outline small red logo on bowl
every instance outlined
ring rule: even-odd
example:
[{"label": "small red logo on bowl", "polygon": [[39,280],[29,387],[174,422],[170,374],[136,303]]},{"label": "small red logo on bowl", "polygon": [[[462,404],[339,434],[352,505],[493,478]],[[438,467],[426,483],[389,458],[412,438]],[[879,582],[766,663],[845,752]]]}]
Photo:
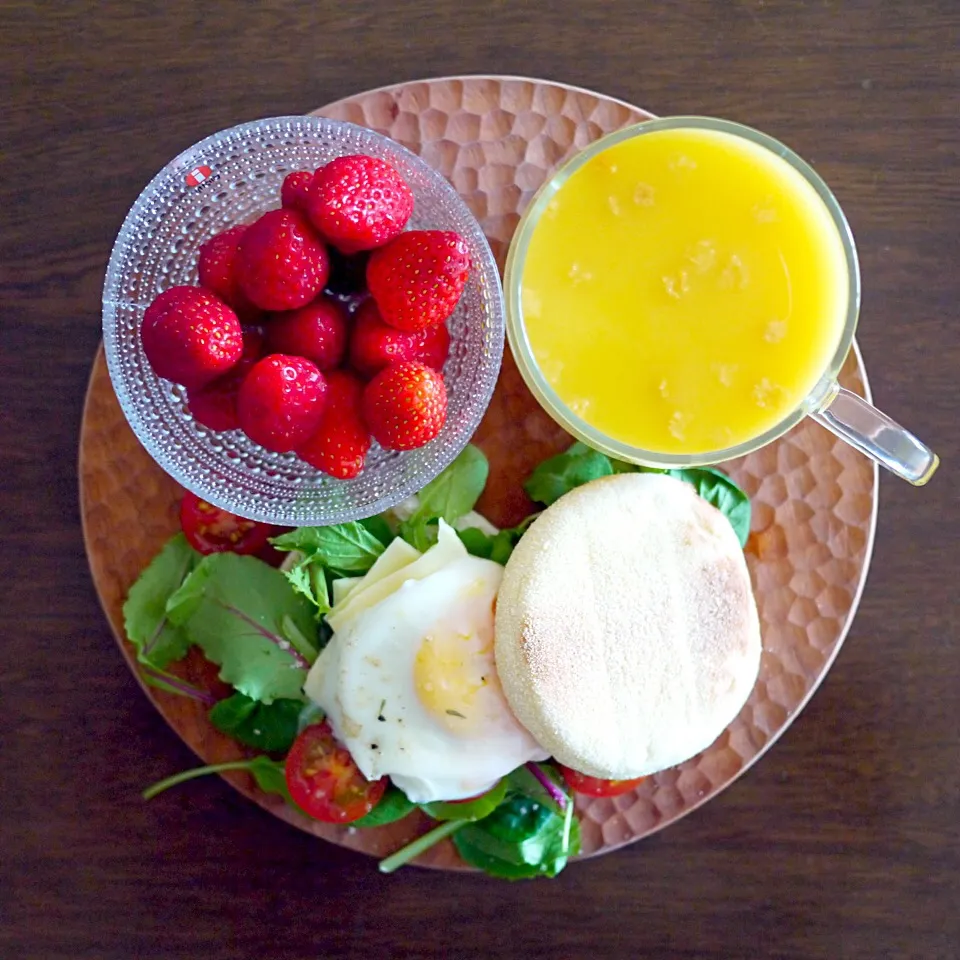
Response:
[{"label": "small red logo on bowl", "polygon": [[201,165],[191,170],[186,176],[185,179],[186,184],[191,187],[196,187],[211,177],[212,171],[210,167],[205,165]]}]

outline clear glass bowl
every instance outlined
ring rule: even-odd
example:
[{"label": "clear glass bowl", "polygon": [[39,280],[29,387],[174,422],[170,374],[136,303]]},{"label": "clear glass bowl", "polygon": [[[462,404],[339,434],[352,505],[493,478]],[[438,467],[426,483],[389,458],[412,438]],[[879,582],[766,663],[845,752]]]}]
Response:
[{"label": "clear glass bowl", "polygon": [[[212,135],[176,157],[148,184],[126,217],[110,257],[103,292],[103,340],[111,380],[127,420],[145,449],[168,474],[203,499],[250,519],[288,525],[322,525],[365,517],[385,510],[423,487],[453,460],[469,441],[490,401],[502,359],[504,335],[504,307],[497,266],[479,224],[444,177],[394,141],[357,125],[305,115],[253,121]],[[270,453],[238,431],[216,433],[195,422],[187,408],[185,390],[153,374],[140,344],[139,329],[146,306],[162,291],[174,285],[197,283],[198,249],[208,238],[230,226],[251,221],[278,204],[280,187],[288,171],[315,168],[338,156],[359,153],[385,159],[398,169],[412,189],[416,202],[409,228],[453,230],[465,237],[472,260],[471,275],[458,307],[450,319],[451,349],[444,371],[449,406],[446,424],[437,438],[422,448],[400,453],[372,446],[364,471],[352,481],[332,480],[292,455]]]}]

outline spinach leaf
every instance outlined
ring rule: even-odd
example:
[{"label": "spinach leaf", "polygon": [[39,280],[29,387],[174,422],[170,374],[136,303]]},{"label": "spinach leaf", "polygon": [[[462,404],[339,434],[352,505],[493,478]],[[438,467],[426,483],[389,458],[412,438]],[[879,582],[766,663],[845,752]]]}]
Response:
[{"label": "spinach leaf", "polygon": [[[176,592],[200,560],[200,555],[190,547],[183,534],[179,533],[169,540],[131,587],[123,607],[125,630],[128,638],[136,649],[139,662],[161,671],[170,663],[185,657],[191,641],[182,628],[168,619],[166,607],[169,597]],[[145,672],[145,676],[150,683],[150,672]]]},{"label": "spinach leaf", "polygon": [[545,461],[538,466],[524,484],[524,488],[533,501],[549,505],[571,490],[586,483],[615,473],[610,458],[600,452],[588,447],[578,440],[568,450]]},{"label": "spinach leaf", "polygon": [[442,519],[451,524],[460,517],[472,510],[483,491],[489,474],[489,465],[486,457],[478,447],[469,444],[449,466],[419,492],[419,505],[413,517],[429,520]]},{"label": "spinach leaf", "polygon": [[571,856],[580,850],[580,826],[573,815],[573,803],[568,803],[563,816],[523,794],[514,794],[483,820],[467,824],[454,835],[453,841],[463,860],[493,875],[506,879],[522,879],[540,876],[554,876],[562,870]]},{"label": "spinach leaf", "polygon": [[358,521],[364,528],[374,536],[386,547],[395,539],[395,535],[389,523],[383,514],[379,514]]},{"label": "spinach leaf", "polygon": [[725,474],[715,468],[701,467],[667,470],[669,475],[693,485],[699,495],[718,509],[727,517],[739,539],[741,546],[745,546],[750,532],[751,512],[751,504],[745,492]]},{"label": "spinach leaf", "polygon": [[503,778],[487,792],[471,800],[451,802],[439,801],[421,804],[421,809],[434,819],[443,821],[450,820],[459,820],[474,821],[482,819],[491,814],[505,800],[508,786],[507,778]]},{"label": "spinach leaf", "polygon": [[[751,509],[748,497],[727,475],[713,467],[680,468],[662,469],[635,465],[616,460],[590,448],[578,441],[564,452],[540,464],[523,485],[533,500],[549,505],[571,490],[595,479],[616,473],[640,472],[665,474],[693,485],[699,495],[721,511],[729,520],[743,547],[749,534]],[[482,549],[479,539],[475,538],[478,549]]]},{"label": "spinach leaf", "polygon": [[298,732],[298,720],[304,705],[303,700],[277,699],[269,706],[252,699],[241,693],[237,693],[217,703],[210,711],[209,718],[215,727],[245,745],[271,753],[288,752]]},{"label": "spinach leaf", "polygon": [[429,549],[438,540],[438,524],[424,516],[417,513],[406,520],[401,522],[399,528],[399,535],[409,544],[422,553]]},{"label": "spinach leaf", "polygon": [[251,699],[269,704],[278,698],[299,699],[308,668],[317,655],[317,625],[309,602],[295,592],[283,574],[255,558],[227,553],[206,555],[167,603],[167,613],[173,623],[184,630],[190,641],[201,647],[208,659],[221,666],[220,678]]},{"label": "spinach leaf", "polygon": [[323,527],[301,527],[272,539],[271,543],[280,551],[299,550],[309,557],[315,557],[327,568],[338,573],[349,574],[366,572],[384,550],[384,545],[378,537],[359,522],[352,521],[347,523]]},{"label": "spinach leaf", "polygon": [[466,528],[456,532],[469,553],[475,556],[492,560],[502,565],[506,564],[510,557],[514,548],[522,535],[540,513],[536,513],[529,516],[515,527],[503,529],[492,535],[475,528]]},{"label": "spinach leaf", "polygon": [[371,811],[362,817],[352,822],[351,826],[362,827],[376,827],[399,821],[410,814],[417,807],[402,791],[391,783],[378,803]]},{"label": "spinach leaf", "polygon": [[299,809],[293,801],[286,784],[283,761],[260,755],[252,758],[215,764],[191,769],[158,781],[143,791],[143,799],[149,800],[168,789],[190,780],[211,774],[233,771],[246,771],[252,775],[263,792],[281,795],[294,808]]}]

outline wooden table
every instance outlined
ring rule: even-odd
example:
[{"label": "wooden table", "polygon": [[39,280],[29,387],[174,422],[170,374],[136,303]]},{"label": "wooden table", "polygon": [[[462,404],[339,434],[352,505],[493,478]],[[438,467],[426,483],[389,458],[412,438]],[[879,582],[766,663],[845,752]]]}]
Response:
[{"label": "wooden table", "polygon": [[[951,472],[960,452],[958,208],[960,6],[944,0],[791,3],[763,0],[638,4],[618,0],[371,3],[2,3],[0,234],[0,383],[3,667],[0,673],[0,837],[0,956],[22,960],[166,958],[465,957],[960,957],[960,627],[956,598],[960,552],[960,506]],[[126,210],[143,185],[173,155],[210,132],[254,117],[303,112],[357,90],[415,77],[478,72],[539,75],[595,88],[662,113],[720,114],[765,129],[810,158],[833,186],[859,239],[865,291],[860,339],[877,401],[938,449],[945,467],[923,491],[884,476],[875,560],[859,615],[824,688],[770,754],[719,799],[667,831],[622,852],[571,868],[555,881],[513,885],[418,870],[381,879],[371,861],[309,839],[268,816],[214,778],[148,806],[137,798],[142,785],[194,761],[139,691],[115,648],[90,583],[78,521],[75,461],[85,380],[99,340],[101,282],[109,250]]]}]

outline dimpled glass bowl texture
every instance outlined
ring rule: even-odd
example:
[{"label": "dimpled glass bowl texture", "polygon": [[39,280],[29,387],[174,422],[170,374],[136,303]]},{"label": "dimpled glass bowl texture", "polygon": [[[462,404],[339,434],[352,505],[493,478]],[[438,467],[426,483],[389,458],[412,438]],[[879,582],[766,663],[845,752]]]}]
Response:
[{"label": "dimpled glass bowl texture", "polygon": [[[503,355],[504,308],[497,266],[479,224],[444,177],[394,141],[358,125],[305,115],[253,121],[212,135],[169,162],[146,187],[123,222],[108,265],[103,294],[103,339],[110,377],[122,409],[137,438],[159,465],[184,487],[217,506],[252,519],[286,525],[324,525],[380,513],[420,489],[450,463],[469,441],[490,401]],[[400,172],[415,194],[415,209],[407,228],[453,230],[465,238],[471,257],[471,274],[458,306],[448,321],[452,347],[443,371],[448,392],[448,418],[438,437],[422,448],[404,452],[385,451],[374,443],[360,476],[348,481],[330,479],[291,454],[270,453],[238,431],[216,433],[195,422],[189,412],[185,389],[153,374],[143,351],[138,331],[146,308],[161,291],[179,284],[196,284],[199,247],[213,235],[233,225],[251,222],[264,212],[278,206],[281,183],[288,171],[316,168],[340,155],[365,154],[387,160]]]}]

